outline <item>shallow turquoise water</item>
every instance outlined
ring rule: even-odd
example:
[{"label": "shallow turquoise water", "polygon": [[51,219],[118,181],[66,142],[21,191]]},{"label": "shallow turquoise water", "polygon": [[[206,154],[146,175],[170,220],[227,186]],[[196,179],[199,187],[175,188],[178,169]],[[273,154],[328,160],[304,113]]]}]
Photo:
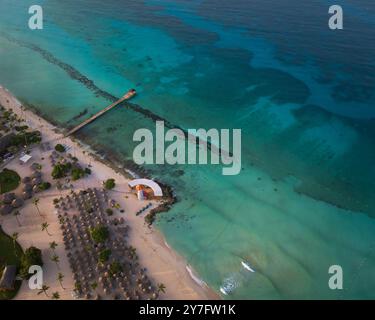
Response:
[{"label": "shallow turquoise water", "polygon": [[[42,1],[46,19],[44,31],[27,30],[27,8],[33,1],[0,0],[0,83],[7,87],[23,101],[33,105],[47,117],[63,126],[70,126],[79,121],[72,119],[86,108],[90,114],[109,104],[107,100],[72,77],[57,61],[70,65],[106,92],[120,97],[129,87],[136,87],[139,93],[134,102],[182,128],[242,128],[242,173],[236,177],[223,177],[219,166],[149,166],[153,175],[174,186],[180,201],[171,211],[160,216],[157,225],[164,233],[169,244],[180,252],[215,291],[227,280],[237,284],[230,298],[374,298],[375,232],[374,162],[375,158],[374,106],[375,68],[372,58],[375,52],[374,19],[375,9],[371,1],[344,1],[346,30],[338,34],[326,28],[329,1],[311,1],[308,5],[293,1],[278,2],[234,0],[224,5],[218,0],[194,1],[141,1],[51,0]],[[153,128],[154,122],[133,110],[118,108],[83,130],[81,136],[100,149],[110,151],[122,160],[131,158],[134,143],[130,143],[133,132],[140,127]],[[335,263],[344,268],[344,291],[333,291],[328,288],[328,267]],[[241,260],[247,260],[257,272],[253,274],[241,267]],[[47,59],[43,52],[49,52],[56,60]]]}]

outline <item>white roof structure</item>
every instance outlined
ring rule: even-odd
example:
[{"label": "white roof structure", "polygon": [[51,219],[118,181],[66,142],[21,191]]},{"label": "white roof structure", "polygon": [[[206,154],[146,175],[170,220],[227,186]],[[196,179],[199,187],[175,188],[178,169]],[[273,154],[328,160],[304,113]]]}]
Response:
[{"label": "white roof structure", "polygon": [[133,180],[128,183],[131,188],[133,188],[138,185],[143,185],[148,187],[152,189],[154,193],[155,196],[162,197],[163,195],[163,193],[161,187],[155,182],[151,180],[147,179],[137,179]]},{"label": "white roof structure", "polygon": [[19,160],[23,162],[24,163],[26,163],[33,157],[27,154],[24,154]]}]

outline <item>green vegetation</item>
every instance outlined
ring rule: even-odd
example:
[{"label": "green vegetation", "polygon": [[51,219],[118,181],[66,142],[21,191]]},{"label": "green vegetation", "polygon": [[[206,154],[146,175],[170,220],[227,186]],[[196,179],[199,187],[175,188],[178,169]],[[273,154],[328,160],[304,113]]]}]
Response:
[{"label": "green vegetation", "polygon": [[61,153],[65,152],[66,150],[64,146],[60,144],[58,144],[55,146],[55,150]]},{"label": "green vegetation", "polygon": [[120,263],[116,261],[114,262],[110,265],[110,269],[109,272],[112,277],[114,275],[117,274],[123,270],[123,269]]},{"label": "green vegetation", "polygon": [[51,185],[51,183],[47,182],[42,182],[42,183],[38,185],[39,189],[43,191],[50,189]]},{"label": "green vegetation", "polygon": [[77,166],[76,166],[72,168],[71,172],[72,180],[74,181],[79,180],[79,179],[84,177],[85,175],[85,171],[81,168]]},{"label": "green vegetation", "polygon": [[75,287],[74,291],[79,292],[82,290],[82,284],[78,281],[76,281],[74,285],[74,289]]},{"label": "green vegetation", "polygon": [[[0,278],[6,265],[16,265],[19,269],[21,256],[23,255],[22,249],[19,244],[10,237],[3,232],[0,225]],[[18,291],[21,284],[20,280],[15,282],[15,290],[8,292],[0,292],[0,300],[6,300],[11,299],[15,296]]]},{"label": "green vegetation", "polygon": [[111,250],[109,249],[104,249],[99,252],[99,255],[98,259],[99,263],[103,263],[107,261],[108,261],[109,258],[111,254]]},{"label": "green vegetation", "polygon": [[154,223],[155,219],[155,215],[150,213],[146,215],[145,218],[145,222],[150,226]]},{"label": "green vegetation", "polygon": [[58,179],[66,177],[69,173],[70,174],[73,181],[79,180],[80,179],[84,177],[87,173],[86,169],[82,169],[79,165],[75,163],[68,162],[66,163],[59,163],[54,166],[51,174],[53,178],[54,179]]},{"label": "green vegetation", "polygon": [[0,174],[0,193],[2,194],[11,191],[15,189],[19,186],[21,178],[20,177],[15,171],[9,170],[5,168]]},{"label": "green vegetation", "polygon": [[107,180],[103,183],[105,188],[105,189],[110,190],[114,188],[116,184],[115,181],[116,180],[112,178]]},{"label": "green vegetation", "polygon": [[65,177],[66,177],[72,166],[73,165],[69,162],[64,164],[60,163],[59,163],[54,166],[51,174],[53,179],[59,179]]},{"label": "green vegetation", "polygon": [[41,133],[38,131],[35,131],[31,132],[21,132],[17,133],[13,138],[12,136],[11,145],[14,146],[18,147],[24,145],[29,145],[37,143],[40,143],[41,139]]},{"label": "green vegetation", "polygon": [[92,172],[90,168],[85,168],[84,170],[86,175],[90,175]]},{"label": "green vegetation", "polygon": [[93,240],[97,243],[101,243],[105,242],[108,238],[109,237],[109,233],[108,228],[103,225],[100,225],[96,227],[90,229],[90,234]]},{"label": "green vegetation", "polygon": [[114,212],[113,211],[113,210],[109,208],[105,210],[107,211],[106,212],[108,216],[112,216]]},{"label": "green vegetation", "polygon": [[16,126],[13,128],[17,131],[26,131],[29,127],[26,125],[22,125],[24,126]]},{"label": "green vegetation", "polygon": [[43,266],[42,255],[42,254],[41,250],[35,247],[31,247],[27,249],[26,250],[24,254],[23,254],[21,258],[19,274],[20,274],[22,278],[27,279],[29,279],[31,275],[30,275],[28,271],[30,266],[35,265]]},{"label": "green vegetation", "polygon": [[166,287],[163,283],[159,283],[157,286],[157,289],[159,293],[161,293],[159,292],[165,293]]}]

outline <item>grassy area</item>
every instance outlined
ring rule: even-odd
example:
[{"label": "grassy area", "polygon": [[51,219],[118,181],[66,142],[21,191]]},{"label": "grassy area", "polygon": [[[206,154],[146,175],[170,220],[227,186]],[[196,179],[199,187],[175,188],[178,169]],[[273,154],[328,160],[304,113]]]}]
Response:
[{"label": "grassy area", "polygon": [[20,177],[15,171],[9,170],[5,168],[0,174],[0,193],[2,194],[11,191],[15,189],[19,186],[21,178]]},{"label": "grassy area", "polygon": [[[9,236],[5,234],[0,225],[0,278],[1,276],[5,265],[16,265],[18,268],[20,264],[20,258],[23,253],[22,249],[18,243],[14,246],[13,240]],[[15,296],[19,289],[21,285],[21,281],[16,281],[16,290],[9,292],[0,292],[0,300],[4,300],[11,299]]]}]

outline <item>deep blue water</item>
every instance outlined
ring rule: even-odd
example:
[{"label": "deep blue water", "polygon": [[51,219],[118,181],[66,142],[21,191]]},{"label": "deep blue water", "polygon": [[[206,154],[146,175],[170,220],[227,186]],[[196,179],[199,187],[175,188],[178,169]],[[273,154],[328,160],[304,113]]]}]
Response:
[{"label": "deep blue water", "polygon": [[[375,264],[375,187],[375,103],[375,6],[371,0],[349,1],[289,1],[254,0],[150,1],[46,0],[38,2],[44,7],[45,25],[44,31],[30,31],[27,27],[27,8],[36,1],[0,0],[0,83],[7,87],[23,101],[31,104],[46,116],[63,126],[70,126],[79,121],[72,119],[86,108],[90,114],[108,104],[107,100],[71,76],[59,61],[71,66],[106,92],[120,97],[129,87],[136,87],[140,95],[133,102],[176,125],[186,128],[242,128],[242,173],[236,177],[223,177],[218,166],[148,166],[153,175],[174,186],[180,201],[171,211],[160,216],[157,224],[170,244],[181,253],[215,291],[227,280],[237,284],[231,298],[374,298],[375,278],[373,271]],[[81,137],[98,148],[112,152],[120,159],[130,159],[134,145],[131,141],[133,132],[140,127],[153,128],[154,123],[142,113],[120,107],[82,131]],[[331,31],[328,27],[328,9],[331,4],[342,4],[344,11],[344,30]],[[344,291],[333,291],[328,288],[328,267],[335,263],[344,268]],[[241,267],[241,260],[247,260],[257,272],[251,275]],[[46,51],[56,60],[46,58]]]}]

